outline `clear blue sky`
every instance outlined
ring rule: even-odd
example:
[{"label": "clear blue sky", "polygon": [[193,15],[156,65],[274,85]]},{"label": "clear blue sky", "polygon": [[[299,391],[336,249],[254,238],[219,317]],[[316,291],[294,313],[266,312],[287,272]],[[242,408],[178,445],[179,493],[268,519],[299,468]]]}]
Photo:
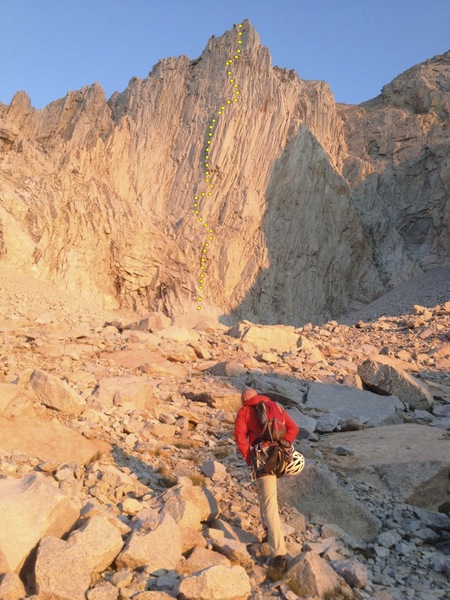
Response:
[{"label": "clear blue sky", "polygon": [[211,35],[221,35],[235,24],[249,17],[265,46],[269,47],[274,65],[295,70],[302,79],[327,80],[338,102],[358,103],[376,97],[383,86],[407,68],[450,49],[450,0],[58,0],[0,0],[0,103],[9,104],[16,90],[25,90],[30,96],[34,107],[40,108],[72,91],[99,81],[109,98],[114,91],[123,91],[133,76],[145,78],[159,59],[184,54],[193,59],[200,55]]}]

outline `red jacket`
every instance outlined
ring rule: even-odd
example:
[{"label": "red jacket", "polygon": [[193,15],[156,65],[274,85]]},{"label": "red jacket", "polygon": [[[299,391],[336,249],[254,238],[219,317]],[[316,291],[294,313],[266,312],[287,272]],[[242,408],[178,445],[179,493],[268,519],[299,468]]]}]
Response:
[{"label": "red jacket", "polygon": [[[235,423],[234,432],[234,437],[238,447],[247,464],[251,465],[250,454],[251,447],[261,435],[262,431],[262,427],[259,423],[257,417],[256,412],[252,407],[262,401],[272,401],[268,397],[260,395],[256,395],[245,402],[238,412]],[[299,428],[289,415],[282,409],[284,413],[286,432],[285,439],[292,443],[298,434]]]}]

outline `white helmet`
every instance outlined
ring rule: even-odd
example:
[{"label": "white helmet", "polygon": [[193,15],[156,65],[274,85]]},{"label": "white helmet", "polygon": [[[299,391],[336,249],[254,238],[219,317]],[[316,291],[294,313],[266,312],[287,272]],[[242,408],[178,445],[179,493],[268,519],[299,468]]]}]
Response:
[{"label": "white helmet", "polygon": [[293,456],[292,460],[286,467],[284,473],[286,475],[296,475],[300,473],[303,469],[305,464],[305,460],[302,454],[296,450],[293,450]]}]

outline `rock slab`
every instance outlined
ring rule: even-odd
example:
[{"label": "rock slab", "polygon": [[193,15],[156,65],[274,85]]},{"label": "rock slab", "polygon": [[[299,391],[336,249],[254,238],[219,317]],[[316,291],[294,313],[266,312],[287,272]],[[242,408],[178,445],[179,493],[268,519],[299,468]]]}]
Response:
[{"label": "rock slab", "polygon": [[58,488],[48,482],[45,477],[37,474],[32,474],[19,479],[0,479],[0,513],[2,517],[2,526],[0,530],[0,572],[18,572],[31,551],[43,537],[51,535],[61,535],[69,530],[79,516],[79,511],[75,506],[70,498],[60,492]]}]

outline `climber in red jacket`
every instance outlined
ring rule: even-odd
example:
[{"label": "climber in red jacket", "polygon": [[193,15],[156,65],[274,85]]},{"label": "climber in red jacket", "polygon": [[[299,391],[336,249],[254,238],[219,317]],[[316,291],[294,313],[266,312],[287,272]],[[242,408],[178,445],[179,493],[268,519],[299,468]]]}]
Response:
[{"label": "climber in red jacket", "polygon": [[[267,533],[267,539],[272,557],[271,566],[284,569],[286,565],[286,548],[279,515],[277,493],[277,476],[273,473],[264,473],[258,472],[256,476],[262,524]],[[252,465],[252,449],[261,439],[263,428],[258,419],[255,407],[259,402],[273,402],[269,397],[260,395],[252,388],[248,388],[243,391],[241,396],[242,406],[239,410],[235,421],[234,434],[236,443],[248,466]],[[284,439],[292,443],[298,434],[299,428],[289,415],[280,407],[286,430]]]}]

